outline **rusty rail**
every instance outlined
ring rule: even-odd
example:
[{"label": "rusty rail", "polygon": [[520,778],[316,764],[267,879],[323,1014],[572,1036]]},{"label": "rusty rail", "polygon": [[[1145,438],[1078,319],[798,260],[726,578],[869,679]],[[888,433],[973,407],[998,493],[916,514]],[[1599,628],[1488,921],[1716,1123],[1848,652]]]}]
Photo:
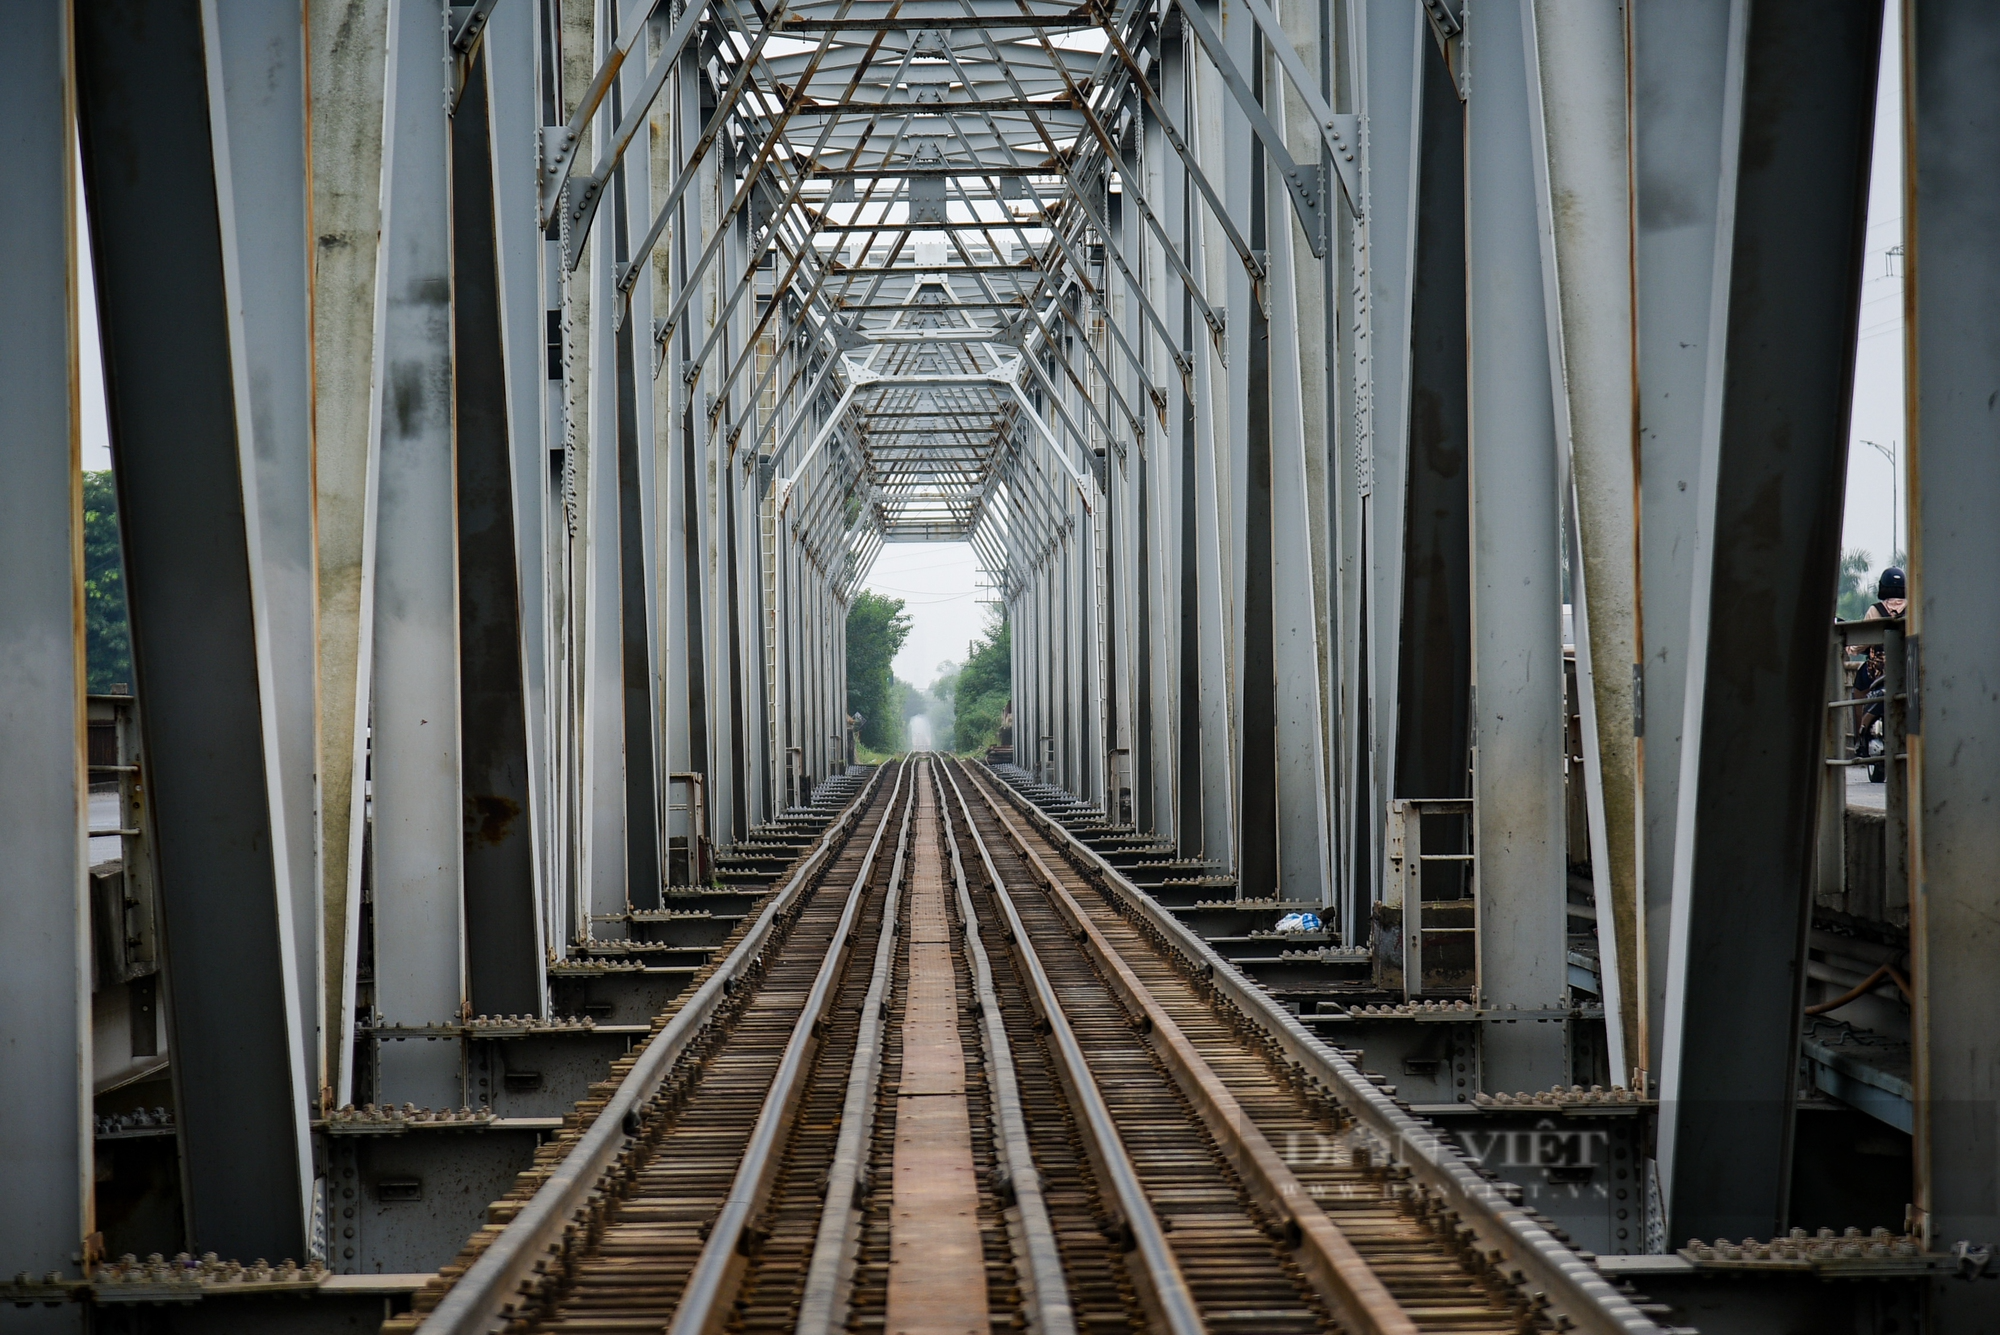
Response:
[{"label": "rusty rail", "polygon": [[[839,924],[788,1041],[723,1210],[715,1221],[676,1311],[670,1335],[703,1335],[722,1327],[748,1257],[747,1230],[764,1205],[782,1161],[784,1143],[802,1087],[809,1076],[821,1026],[854,943],[861,907],[886,832],[900,800],[903,810],[888,893],[892,912],[902,874],[911,821],[915,808],[915,783],[904,790],[913,762],[905,761],[899,769],[897,784],[847,894]],[[871,998],[885,988],[888,969],[894,957],[894,933],[884,933],[871,982]]]},{"label": "rusty rail", "polygon": [[1163,1007],[1153,997],[1021,833],[983,782],[968,775],[1025,861],[1034,870],[1121,1000],[1137,1015],[1152,1044],[1215,1139],[1288,1234],[1296,1235],[1304,1271],[1343,1326],[1359,1335],[1418,1335],[1417,1325],[1339,1229],[1330,1220]]},{"label": "rusty rail", "polygon": [[1612,1287],[1581,1255],[1561,1242],[1478,1173],[1443,1135],[1376,1088],[1356,1066],[1328,1047],[1189,928],[1125,878],[1115,867],[980,762],[967,762],[986,770],[1014,806],[1080,870],[1208,974],[1211,985],[1275,1042],[1286,1057],[1327,1088],[1363,1124],[1389,1145],[1391,1154],[1460,1217],[1482,1251],[1572,1329],[1604,1335],[1662,1335],[1661,1328]]},{"label": "rusty rail", "polygon": [[885,771],[879,768],[763,910],[725,962],[647,1045],[634,1067],[578,1142],[531,1199],[450,1290],[419,1327],[419,1335],[485,1335],[503,1328],[524,1283],[556,1253],[575,1213],[584,1206],[610,1166],[637,1134],[640,1110],[733,988],[735,979],[761,952],[777,919],[811,881],[873,798]]},{"label": "rusty rail", "polygon": [[1072,1101],[1080,1113],[1079,1126],[1100,1175],[1109,1184],[1142,1265],[1133,1278],[1143,1280],[1146,1300],[1158,1327],[1178,1335],[1197,1335],[1206,1329],[1187,1284],[1098,1087],[1056,991],[1029,941],[1029,934],[976,826],[966,799],[955,778],[946,773],[1007,923],[1007,929],[1032,981],[1035,998]]}]

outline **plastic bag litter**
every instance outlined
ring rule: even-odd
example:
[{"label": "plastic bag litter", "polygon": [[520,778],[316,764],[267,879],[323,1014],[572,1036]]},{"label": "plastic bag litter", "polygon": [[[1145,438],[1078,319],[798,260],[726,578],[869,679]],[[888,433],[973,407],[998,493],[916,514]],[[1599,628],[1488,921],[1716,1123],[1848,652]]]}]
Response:
[{"label": "plastic bag litter", "polygon": [[1286,915],[1277,922],[1274,930],[1280,933],[1315,932],[1322,929],[1321,921],[1317,914],[1294,912]]}]

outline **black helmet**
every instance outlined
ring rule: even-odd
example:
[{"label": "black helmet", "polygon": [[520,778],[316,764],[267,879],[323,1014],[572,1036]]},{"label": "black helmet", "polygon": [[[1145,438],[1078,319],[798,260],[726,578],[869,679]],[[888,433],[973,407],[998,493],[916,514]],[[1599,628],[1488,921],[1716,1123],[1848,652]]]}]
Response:
[{"label": "black helmet", "polygon": [[1879,579],[1877,594],[1879,600],[1902,599],[1906,597],[1906,584],[1904,571],[1900,567],[1891,566],[1884,569]]}]

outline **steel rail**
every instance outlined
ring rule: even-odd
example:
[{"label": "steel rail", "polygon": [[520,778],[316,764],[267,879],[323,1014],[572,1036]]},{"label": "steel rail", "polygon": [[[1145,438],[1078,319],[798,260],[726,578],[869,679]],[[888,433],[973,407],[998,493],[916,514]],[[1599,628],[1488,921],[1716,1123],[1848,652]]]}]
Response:
[{"label": "steel rail", "polygon": [[1496,1268],[1519,1285],[1532,1289],[1575,1330],[1605,1335],[1663,1335],[1662,1329],[1615,1289],[1581,1255],[1563,1243],[1474,1169],[1450,1140],[1374,1086],[1358,1067],[1323,1042],[1184,923],[1125,878],[1119,870],[981,762],[974,762],[1001,784],[1012,805],[1135,917],[1170,941],[1207,976],[1210,983],[1274,1041],[1287,1058],[1335,1094],[1344,1107],[1381,1140],[1418,1182],[1434,1191],[1473,1233],[1478,1249],[1496,1260]]},{"label": "steel rail", "polygon": [[911,799],[906,803],[869,984],[865,997],[841,1115],[840,1129],[796,1328],[800,1334],[822,1335],[845,1325],[860,1234],[859,1189],[863,1160],[867,1152],[882,1069],[886,998],[892,982],[899,935],[895,930],[909,833],[916,807],[913,782]]},{"label": "steel rail", "polygon": [[1022,858],[1048,888],[1054,905],[1095,961],[1114,994],[1141,1018],[1142,1032],[1240,1174],[1297,1245],[1300,1265],[1344,1328],[1360,1335],[1418,1335],[1418,1326],[1342,1232],[1323,1211],[1211,1067],[1101,932],[976,775],[967,775]]},{"label": "steel rail", "polygon": [[752,965],[767,943],[778,918],[797,899],[876,794],[886,769],[878,769],[861,793],[844,810],[765,907],[734,950],[659,1033],[653,1037],[592,1124],[534,1195],[458,1280],[419,1327],[418,1335],[490,1335],[504,1328],[524,1282],[556,1253],[575,1214],[586,1204],[615,1160],[637,1137],[640,1108],[660,1086],[686,1048],[698,1037],[735,985],[735,978]]},{"label": "steel rail", "polygon": [[1034,1162],[1011,1047],[976,912],[965,875],[961,851],[944,793],[944,765],[940,762],[931,779],[938,792],[940,817],[949,851],[955,892],[962,920],[962,939],[972,967],[992,1094],[999,1123],[1001,1156],[1019,1211],[1024,1265],[1020,1269],[1036,1318],[1036,1335],[1074,1335],[1076,1324],[1058,1245]]},{"label": "steel rail", "polygon": [[[851,950],[863,903],[885,832],[911,768],[907,759],[898,769],[897,785],[849,890],[843,911],[764,1100],[725,1203],[715,1220],[668,1328],[671,1335],[701,1335],[719,1329],[727,1317],[754,1243],[747,1232],[769,1196],[783,1158],[783,1141],[793,1122],[793,1113],[819,1043],[822,1024]],[[899,874],[914,800],[914,782],[904,800],[904,819],[892,874]]]},{"label": "steel rail", "polygon": [[1080,1115],[1078,1126],[1100,1178],[1108,1183],[1142,1264],[1132,1272],[1153,1312],[1156,1327],[1181,1335],[1196,1335],[1207,1330],[1175,1254],[1169,1244],[1057,995],[1034,948],[1027,930],[976,826],[964,792],[947,769],[946,774],[1005,919],[1006,933],[1028,976],[1062,1081]]}]

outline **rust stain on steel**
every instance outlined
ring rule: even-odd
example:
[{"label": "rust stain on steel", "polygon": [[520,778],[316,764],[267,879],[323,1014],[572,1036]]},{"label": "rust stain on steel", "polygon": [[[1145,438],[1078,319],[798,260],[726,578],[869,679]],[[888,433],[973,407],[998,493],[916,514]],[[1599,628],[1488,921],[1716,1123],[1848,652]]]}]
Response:
[{"label": "rust stain on steel", "polygon": [[519,804],[504,796],[476,794],[465,797],[465,834],[486,844],[498,845],[506,839],[515,819],[522,813]]},{"label": "rust stain on steel", "polygon": [[958,1018],[961,1003],[954,972],[935,796],[929,784],[921,784],[914,830],[909,930],[909,981],[903,1027],[903,1064],[898,1098],[892,1186],[891,1245],[885,1328],[888,1335],[982,1335],[990,1330],[984,1259],[977,1215],[978,1188],[973,1160],[964,1057]]}]

